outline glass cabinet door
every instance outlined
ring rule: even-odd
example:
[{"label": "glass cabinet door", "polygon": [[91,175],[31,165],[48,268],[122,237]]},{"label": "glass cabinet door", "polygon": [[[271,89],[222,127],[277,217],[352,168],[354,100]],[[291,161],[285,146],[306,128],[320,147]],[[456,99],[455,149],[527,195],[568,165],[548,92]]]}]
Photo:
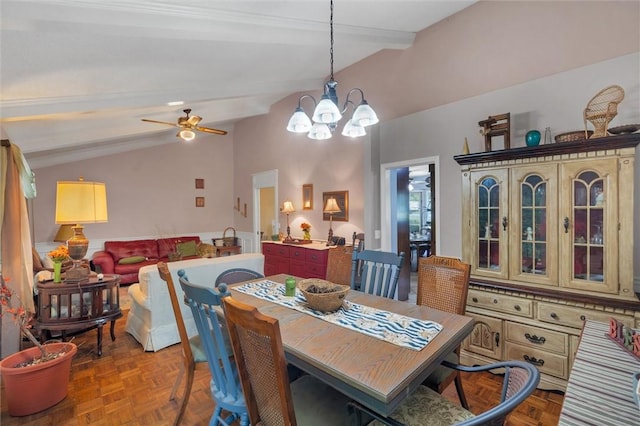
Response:
[{"label": "glass cabinet door", "polygon": [[474,237],[472,268],[474,274],[489,276],[507,277],[508,273],[507,227],[508,195],[507,170],[496,170],[489,172],[471,172],[471,180],[474,188],[473,207],[475,214],[471,221],[471,233]]},{"label": "glass cabinet door", "polygon": [[510,195],[512,204],[510,234],[510,278],[515,279],[549,285],[557,285],[557,230],[557,193],[557,167],[553,165],[538,165],[513,169],[511,178],[512,186]]},{"label": "glass cabinet door", "polygon": [[563,207],[563,222],[561,228],[564,243],[562,260],[564,280],[561,280],[561,285],[572,288],[609,293],[617,293],[617,259],[608,254],[617,244],[617,207],[614,196],[608,202],[606,194],[616,190],[611,183],[615,181],[616,162],[603,160],[596,165],[590,164],[589,168],[581,168],[577,165],[566,165],[568,189]]}]

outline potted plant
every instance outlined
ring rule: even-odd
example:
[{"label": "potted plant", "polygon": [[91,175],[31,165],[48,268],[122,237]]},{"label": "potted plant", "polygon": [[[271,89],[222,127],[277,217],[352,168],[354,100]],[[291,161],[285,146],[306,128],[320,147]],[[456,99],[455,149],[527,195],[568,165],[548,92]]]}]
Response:
[{"label": "potted plant", "polygon": [[31,331],[31,321],[32,315],[23,308],[21,303],[14,307],[14,299],[19,299],[6,284],[10,279],[0,274],[0,303],[1,313],[11,315],[18,325],[22,334],[29,339],[35,346],[5,357],[0,363],[0,372],[5,389],[8,411],[11,416],[24,416],[44,410],[60,402],[67,394],[71,363],[73,357],[77,351],[76,345],[69,342],[61,342],[42,344],[37,340]]}]

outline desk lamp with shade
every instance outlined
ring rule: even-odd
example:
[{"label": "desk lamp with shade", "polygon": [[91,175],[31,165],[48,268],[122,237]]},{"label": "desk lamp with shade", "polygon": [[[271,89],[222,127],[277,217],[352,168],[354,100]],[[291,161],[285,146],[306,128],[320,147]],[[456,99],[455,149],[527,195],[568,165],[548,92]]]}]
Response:
[{"label": "desk lamp with shade", "polygon": [[342,212],[338,205],[337,200],[333,197],[328,198],[324,207],[323,212],[329,214],[330,220],[330,225],[328,233],[328,237],[327,246],[333,245],[333,239],[332,220],[333,214]]},{"label": "desk lamp with shade", "polygon": [[286,214],[287,218],[287,235],[283,242],[291,242],[294,240],[293,239],[290,234],[289,215],[291,213],[295,212],[295,209],[291,201],[286,201],[283,203],[283,207],[281,211],[281,212]]},{"label": "desk lamp with shade", "polygon": [[[106,223],[108,219],[106,195],[106,187],[104,183],[94,182],[86,182],[81,177],[79,181],[57,181],[55,223],[62,225],[61,230],[67,225],[72,225],[73,235],[67,241],[69,256],[73,262],[73,267],[66,272],[65,282],[84,282],[88,281],[89,270],[81,266],[82,260],[88,251],[89,241],[84,234],[82,224],[89,223]],[[61,234],[60,238],[65,238]]]}]

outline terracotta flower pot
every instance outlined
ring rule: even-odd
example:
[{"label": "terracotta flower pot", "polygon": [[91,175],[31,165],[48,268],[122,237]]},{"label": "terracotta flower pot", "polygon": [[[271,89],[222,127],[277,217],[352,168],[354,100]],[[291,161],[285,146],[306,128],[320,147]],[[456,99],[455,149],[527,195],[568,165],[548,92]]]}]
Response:
[{"label": "terracotta flower pot", "polygon": [[26,416],[49,408],[61,401],[67,394],[71,363],[73,357],[77,351],[76,344],[64,342],[62,343],[50,343],[45,345],[48,352],[67,351],[63,355],[50,361],[25,367],[18,368],[14,367],[21,363],[29,361],[38,356],[41,352],[37,347],[29,348],[11,355],[0,361],[0,372],[5,389],[5,395],[8,406],[8,411],[11,416]]}]

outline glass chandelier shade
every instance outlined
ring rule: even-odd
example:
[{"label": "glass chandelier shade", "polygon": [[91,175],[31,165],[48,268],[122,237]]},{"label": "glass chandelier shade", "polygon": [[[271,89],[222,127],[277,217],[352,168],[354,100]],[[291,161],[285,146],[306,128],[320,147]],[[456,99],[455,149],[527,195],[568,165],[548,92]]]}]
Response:
[{"label": "glass chandelier shade", "polygon": [[189,129],[183,129],[178,132],[177,136],[184,140],[185,141],[191,141],[196,137],[195,132]]},{"label": "glass chandelier shade", "polygon": [[[333,33],[333,0],[330,1],[330,79],[325,83],[322,96],[317,104],[313,96],[306,94],[301,96],[298,101],[298,105],[287,126],[288,131],[296,133],[306,133],[309,138],[317,140],[329,139],[347,110],[349,104],[356,105],[349,99],[353,92],[360,92],[361,102],[355,110],[352,117],[346,124],[342,132],[343,136],[358,137],[366,135],[364,127],[376,124],[379,120],[375,112],[364,98],[364,92],[358,88],[351,89],[348,94],[341,110],[336,90],[338,84],[333,75],[333,64],[334,60],[333,51],[334,40]],[[313,99],[315,107],[311,120],[301,106],[301,101],[307,97]]]}]

